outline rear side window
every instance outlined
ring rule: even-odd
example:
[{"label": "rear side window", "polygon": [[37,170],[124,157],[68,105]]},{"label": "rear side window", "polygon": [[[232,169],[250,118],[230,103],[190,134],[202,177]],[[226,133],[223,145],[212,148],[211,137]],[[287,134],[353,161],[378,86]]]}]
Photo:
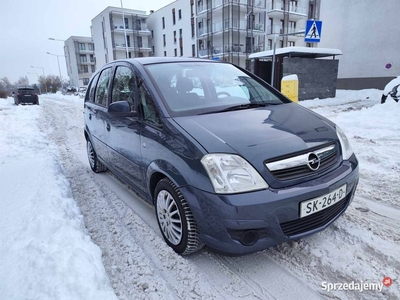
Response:
[{"label": "rear side window", "polygon": [[95,103],[100,104],[98,105],[106,106],[107,104],[108,90],[110,79],[111,72],[111,68],[107,68],[102,71],[100,75],[95,94]]},{"label": "rear side window", "polygon": [[99,75],[100,74],[96,74],[90,83],[90,85],[88,91],[87,90],[85,101],[89,101],[94,102],[94,98],[96,86]]}]

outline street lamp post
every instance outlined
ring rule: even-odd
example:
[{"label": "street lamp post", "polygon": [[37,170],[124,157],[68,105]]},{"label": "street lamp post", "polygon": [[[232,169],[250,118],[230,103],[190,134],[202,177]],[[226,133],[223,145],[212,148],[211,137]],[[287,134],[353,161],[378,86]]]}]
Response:
[{"label": "street lamp post", "polygon": [[[42,71],[44,79],[45,81],[45,72],[43,67],[29,66],[32,68],[38,68],[42,69]],[[47,94],[47,88],[45,83],[45,91]]]},{"label": "street lamp post", "polygon": [[57,58],[58,65],[60,78],[61,84],[62,86],[62,79],[60,66],[59,61],[59,57],[65,57],[64,55],[60,55],[54,54],[47,52],[46,53],[53,56],[56,56]]}]

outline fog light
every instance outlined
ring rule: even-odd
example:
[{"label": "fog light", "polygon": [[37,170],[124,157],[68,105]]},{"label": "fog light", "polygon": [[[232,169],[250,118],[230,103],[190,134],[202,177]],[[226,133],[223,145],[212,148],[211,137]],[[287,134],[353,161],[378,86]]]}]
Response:
[{"label": "fog light", "polygon": [[240,241],[243,245],[248,246],[254,245],[259,239],[259,235],[258,231],[254,230],[247,230],[249,231],[245,231],[243,235],[241,236]]}]

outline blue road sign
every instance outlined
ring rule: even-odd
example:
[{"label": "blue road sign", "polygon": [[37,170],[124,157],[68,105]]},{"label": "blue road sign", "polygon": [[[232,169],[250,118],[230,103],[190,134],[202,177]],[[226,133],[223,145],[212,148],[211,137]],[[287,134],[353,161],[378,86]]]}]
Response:
[{"label": "blue road sign", "polygon": [[314,43],[320,42],[321,37],[322,25],[322,21],[312,20],[307,20],[306,28],[305,33],[305,42],[316,42]]}]

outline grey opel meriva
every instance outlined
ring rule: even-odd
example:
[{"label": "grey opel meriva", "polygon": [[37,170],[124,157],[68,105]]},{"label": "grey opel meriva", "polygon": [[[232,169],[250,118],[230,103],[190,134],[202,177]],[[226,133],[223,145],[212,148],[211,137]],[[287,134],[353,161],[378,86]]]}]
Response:
[{"label": "grey opel meriva", "polygon": [[242,255],[265,249],[283,242],[301,238],[325,229],[345,211],[353,199],[359,178],[358,162],[343,131],[331,121],[289,100],[258,77],[232,64],[198,59],[153,57],[112,61],[94,74],[89,84],[84,103],[85,135],[90,168],[95,172],[111,171],[155,207],[155,214],[162,234],[167,244],[178,253],[185,255],[197,251],[205,244],[211,249],[225,254]]}]

